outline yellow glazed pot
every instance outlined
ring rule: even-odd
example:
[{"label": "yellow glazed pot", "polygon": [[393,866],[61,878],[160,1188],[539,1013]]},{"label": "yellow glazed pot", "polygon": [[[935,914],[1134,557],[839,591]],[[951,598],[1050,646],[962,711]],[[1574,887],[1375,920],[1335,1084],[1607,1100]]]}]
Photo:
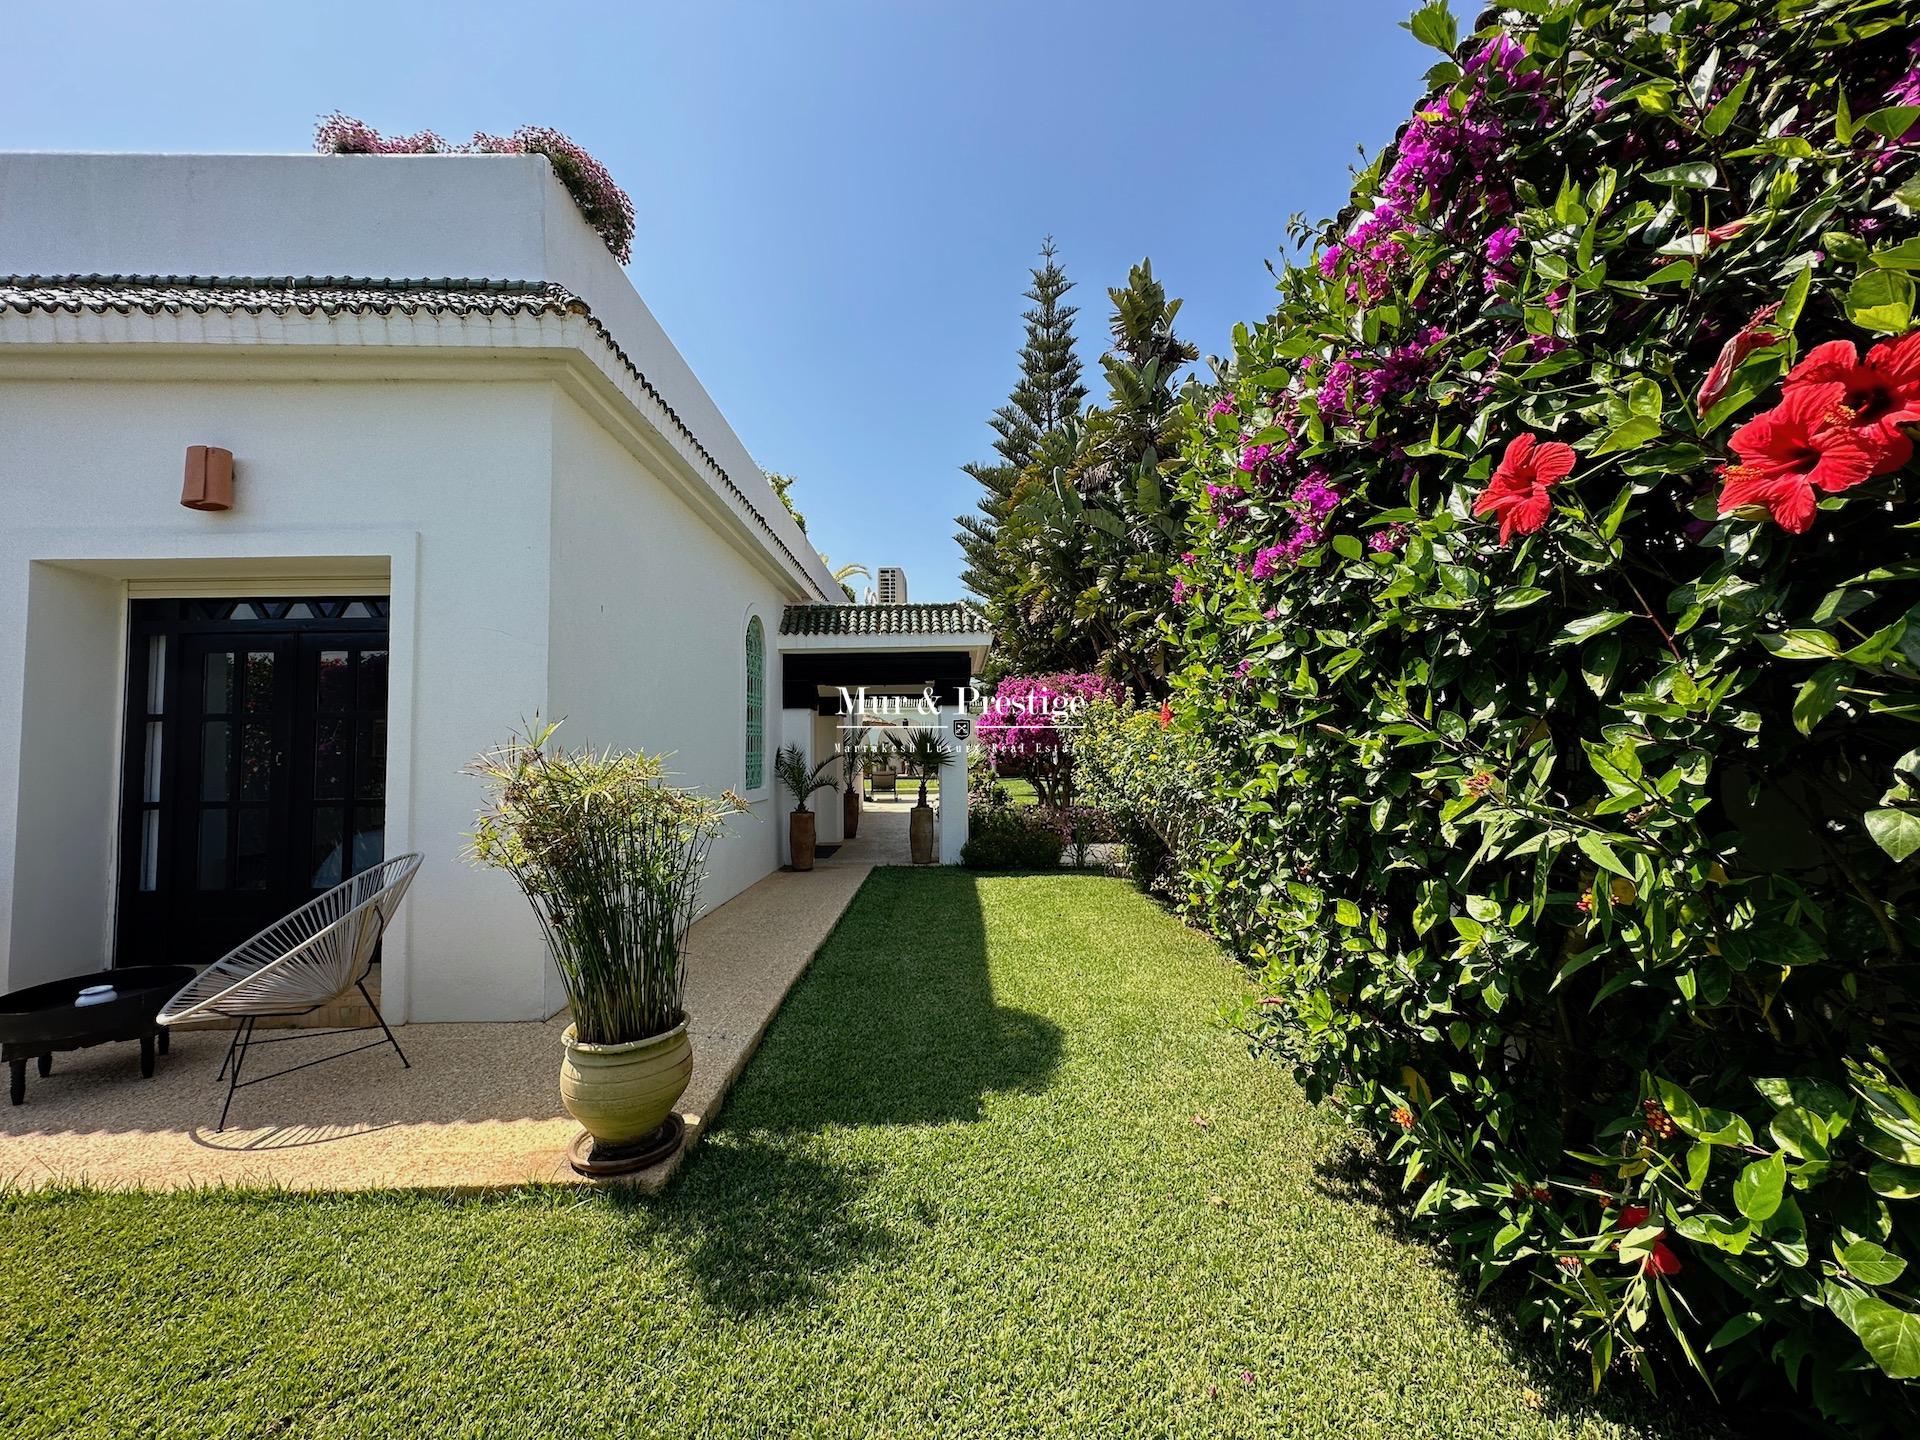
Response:
[{"label": "yellow glazed pot", "polygon": [[560,1088],[566,1110],[599,1144],[611,1147],[631,1144],[646,1138],[664,1124],[688,1084],[693,1066],[692,1049],[684,1018],[669,1032],[639,1041],[607,1045],[578,1042],[573,1025],[564,1032]]}]

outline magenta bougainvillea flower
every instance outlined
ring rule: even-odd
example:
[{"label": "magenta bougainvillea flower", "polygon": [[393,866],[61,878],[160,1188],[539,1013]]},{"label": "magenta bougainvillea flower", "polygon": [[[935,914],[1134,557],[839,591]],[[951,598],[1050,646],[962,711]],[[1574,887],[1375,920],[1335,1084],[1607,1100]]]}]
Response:
[{"label": "magenta bougainvillea flower", "polygon": [[976,738],[994,763],[1012,757],[1023,760],[1055,758],[1063,748],[1071,715],[1095,700],[1120,700],[1124,692],[1118,682],[1094,673],[1067,673],[1026,677],[1010,677],[1000,682],[976,724]]},{"label": "magenta bougainvillea flower", "polygon": [[364,122],[336,111],[322,118],[315,131],[314,148],[318,153],[352,155],[443,154],[539,154],[546,157],[555,174],[615,258],[622,264],[629,262],[636,215],[630,198],[599,161],[566,135],[547,127],[523,126],[506,137],[479,132],[466,145],[453,145],[430,129],[407,135],[387,136]]}]

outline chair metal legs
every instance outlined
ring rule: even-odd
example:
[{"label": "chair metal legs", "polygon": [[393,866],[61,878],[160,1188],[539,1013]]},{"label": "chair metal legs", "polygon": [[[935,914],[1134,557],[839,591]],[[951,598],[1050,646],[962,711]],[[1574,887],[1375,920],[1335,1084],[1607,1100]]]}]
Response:
[{"label": "chair metal legs", "polygon": [[[356,982],[356,987],[374,1016],[375,1025],[313,1030],[295,1030],[257,1040],[254,1033],[258,1017],[241,1017],[216,1080],[226,1078],[228,1085],[216,1132],[224,1130],[235,1092],[243,1088],[368,1050],[391,1045],[405,1069],[412,1067],[363,982]],[[243,1080],[241,1074],[249,1050],[260,1046],[367,1032],[379,1029],[382,1038],[268,1073]]]}]

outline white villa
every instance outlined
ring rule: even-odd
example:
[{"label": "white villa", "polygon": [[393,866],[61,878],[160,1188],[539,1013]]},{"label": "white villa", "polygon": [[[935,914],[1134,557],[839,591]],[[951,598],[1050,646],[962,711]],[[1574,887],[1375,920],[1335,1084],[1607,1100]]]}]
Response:
[{"label": "white villa", "polygon": [[[968,605],[851,605],[624,273],[539,156],[180,156],[0,155],[0,991],[119,963],[207,961],[316,893],[391,854],[423,851],[427,862],[384,945],[381,1006],[392,1020],[539,1019],[564,1004],[531,913],[514,886],[460,858],[482,790],[462,765],[536,717],[563,718],[561,742],[671,752],[679,783],[740,792],[750,804],[715,850],[704,903],[720,904],[779,866],[791,801],[771,781],[772,750],[789,741],[822,758],[834,748],[842,686],[936,697],[938,725],[963,738],[962,698],[991,638]],[[939,855],[952,862],[966,836],[963,800],[941,816]],[[839,839],[838,805],[817,805],[822,842]],[[964,744],[941,789],[964,798]]]}]

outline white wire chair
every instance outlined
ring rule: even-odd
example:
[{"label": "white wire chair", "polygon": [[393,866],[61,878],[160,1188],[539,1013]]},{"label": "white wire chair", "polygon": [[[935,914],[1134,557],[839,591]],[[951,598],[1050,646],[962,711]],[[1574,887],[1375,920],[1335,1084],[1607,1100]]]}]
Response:
[{"label": "white wire chair", "polygon": [[[311,901],[207,967],[168,1001],[157,1017],[162,1026],[213,1018],[239,1020],[218,1076],[229,1082],[217,1130],[222,1130],[237,1089],[390,1043],[406,1068],[411,1067],[365,985],[382,936],[422,863],[422,854],[409,852],[362,872]],[[240,1077],[248,1051],[252,1046],[362,1032],[373,1026],[297,1031],[263,1040],[253,1039],[258,1019],[306,1015],[352,990],[358,989],[384,1038],[244,1081]]]}]

